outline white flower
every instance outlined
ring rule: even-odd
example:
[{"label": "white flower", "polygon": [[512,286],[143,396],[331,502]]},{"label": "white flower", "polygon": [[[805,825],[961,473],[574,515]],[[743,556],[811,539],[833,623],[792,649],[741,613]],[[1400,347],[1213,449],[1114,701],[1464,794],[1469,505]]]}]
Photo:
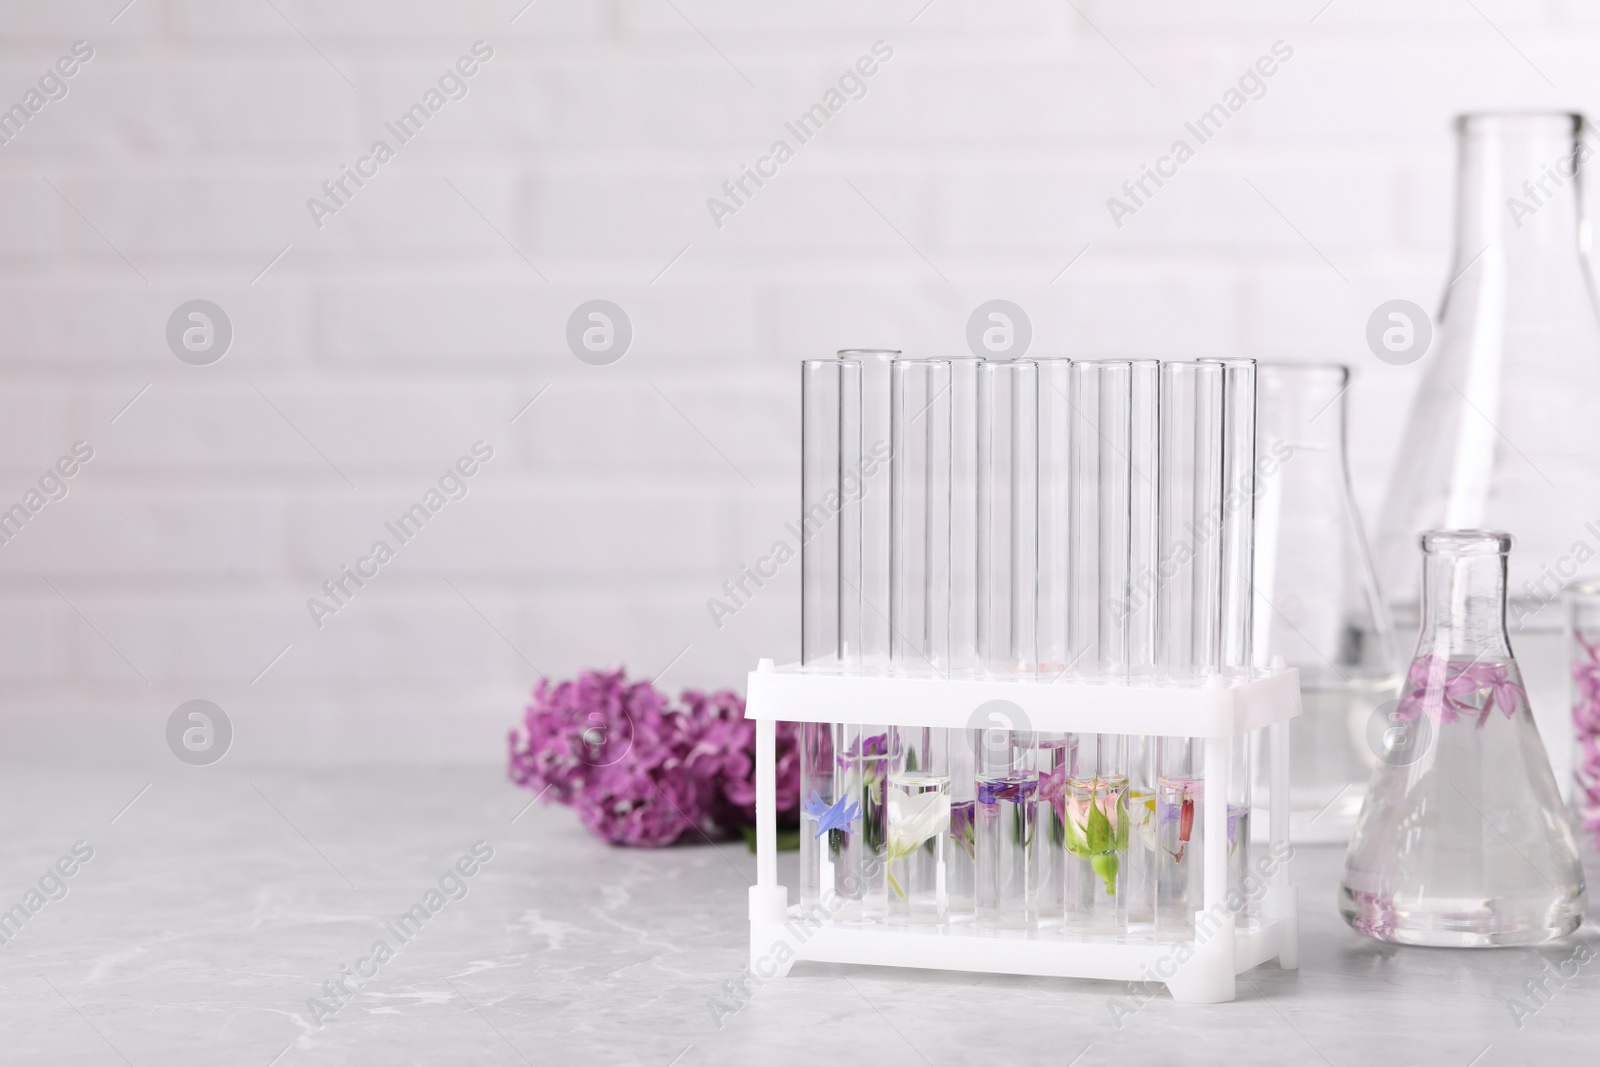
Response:
[{"label": "white flower", "polygon": [[888,799],[888,846],[891,858],[900,858],[911,854],[926,841],[947,831],[950,823],[950,798],[948,793],[939,789],[930,789],[918,795],[912,795],[900,788],[890,788]]},{"label": "white flower", "polygon": [[1150,852],[1154,852],[1158,845],[1157,828],[1157,799],[1154,793],[1130,792],[1128,809],[1129,817],[1133,823],[1133,833],[1139,846]]}]

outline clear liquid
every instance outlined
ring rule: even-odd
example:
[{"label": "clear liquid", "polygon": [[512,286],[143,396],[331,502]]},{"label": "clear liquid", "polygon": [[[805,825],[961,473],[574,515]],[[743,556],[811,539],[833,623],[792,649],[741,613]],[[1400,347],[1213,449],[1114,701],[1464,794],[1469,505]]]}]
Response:
[{"label": "clear liquid", "polygon": [[800,901],[803,909],[811,909],[819,904],[821,898],[823,853],[827,846],[825,841],[818,840],[819,819],[802,812],[800,831]]},{"label": "clear liquid", "polygon": [[802,807],[800,830],[801,846],[801,906],[810,915],[840,920],[861,918],[864,883],[862,876],[862,823],[859,806],[859,782],[854,775],[845,775],[840,782],[840,798],[832,803],[821,799],[821,807],[832,809],[822,816]]},{"label": "clear liquid", "polygon": [[1058,740],[1042,742],[1033,750],[1034,769],[1040,772],[1039,792],[1036,799],[1036,842],[1032,859],[1039,917],[1041,921],[1060,920],[1065,912],[1067,897],[1068,858],[1065,818],[1068,762],[1071,756],[1071,742],[1064,735]]},{"label": "clear liquid", "polygon": [[866,920],[881,921],[886,917],[888,906],[887,873],[887,818],[886,789],[889,760],[887,753],[887,730],[883,735],[883,754],[878,754],[869,747],[868,754],[860,759],[862,824],[859,866],[862,883],[862,915]]},{"label": "clear liquid", "polygon": [[1126,860],[1130,845],[1129,794],[1127,776],[1113,776],[1090,779],[1069,779],[1066,784],[1065,823],[1066,881],[1065,927],[1075,932],[1122,932],[1128,924],[1127,892],[1129,872]]},{"label": "clear liquid", "polygon": [[1156,935],[1163,938],[1186,939],[1194,936],[1194,914],[1204,900],[1204,811],[1203,780],[1161,777],[1157,781],[1157,855],[1157,883],[1155,913]]},{"label": "clear liquid", "polygon": [[887,798],[887,880],[890,921],[937,923],[948,917],[948,895],[945,883],[945,854],[951,824],[950,776],[910,773],[889,776]]},{"label": "clear liquid", "polygon": [[821,830],[821,820],[812,814],[802,812],[801,821],[801,905],[804,910],[820,915],[826,909],[838,910],[837,903],[833,898],[837,895],[841,853],[846,846],[849,831],[833,830]]},{"label": "clear liquid", "polygon": [[953,920],[970,920],[975,916],[977,870],[976,863],[975,800],[952,800],[951,809],[950,832],[945,851],[945,880],[948,902],[948,915]]},{"label": "clear liquid", "polygon": [[1231,895],[1236,892],[1242,905],[1237,914],[1237,921],[1241,927],[1259,915],[1259,896],[1266,883],[1258,877],[1247,885],[1246,879],[1251,859],[1251,808],[1247,805],[1229,803],[1227,814],[1227,851],[1228,887]]},{"label": "clear liquid", "polygon": [[[1156,929],[1157,937],[1187,939],[1194,936],[1195,913],[1204,908],[1205,803],[1203,778],[1159,778],[1156,799]],[[1239,900],[1238,921],[1243,926],[1255,912],[1259,894],[1265,883],[1258,875],[1247,889],[1246,876],[1250,868],[1251,846],[1251,808],[1243,803],[1227,804],[1225,858],[1229,896]]]},{"label": "clear liquid", "polygon": [[834,879],[827,835],[819,832],[820,823],[819,812],[827,808],[834,798],[834,763],[832,737],[834,725],[824,723],[802,723],[801,728],[802,749],[801,763],[800,903],[803,910],[820,914],[824,889],[832,894]]},{"label": "clear liquid", "polygon": [[[833,782],[834,792],[826,819],[828,828],[816,837],[822,821],[803,811],[802,841],[811,840],[817,862],[820,899],[832,919],[857,922],[867,916],[873,874],[873,850],[868,838],[871,826],[867,804],[871,782],[862,772],[868,762],[859,755],[860,737],[853,736],[847,748],[837,739]],[[881,863],[876,873],[882,879]]]},{"label": "clear liquid", "polygon": [[[1454,721],[1423,720],[1430,724],[1414,757],[1397,765],[1382,764],[1374,777],[1348,852],[1339,897],[1340,913],[1355,930],[1380,939],[1404,944],[1459,946],[1534,944],[1570,933],[1582,920],[1586,899],[1583,876],[1552,772],[1525,700],[1509,717],[1496,707],[1482,713],[1486,692],[1464,698],[1472,711],[1453,715]],[[1516,665],[1501,664],[1516,681]]]},{"label": "clear liquid", "polygon": [[1035,835],[1039,777],[1037,772],[1019,772],[1006,775],[978,777],[975,809],[976,879],[976,914],[979,925],[998,928],[1029,929],[1038,923],[1037,889],[1032,855]]},{"label": "clear liquid", "polygon": [[1128,846],[1126,857],[1126,898],[1128,902],[1128,922],[1133,923],[1149,923],[1153,921],[1158,868],[1157,795],[1153,789],[1130,789],[1127,804],[1127,814],[1129,823]]}]

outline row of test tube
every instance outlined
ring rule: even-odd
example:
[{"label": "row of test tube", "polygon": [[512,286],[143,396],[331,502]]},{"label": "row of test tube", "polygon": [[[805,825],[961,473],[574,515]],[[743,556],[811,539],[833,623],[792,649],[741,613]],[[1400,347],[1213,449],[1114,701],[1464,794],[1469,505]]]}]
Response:
[{"label": "row of test tube", "polygon": [[[1143,685],[1198,684],[1246,674],[1251,666],[1255,381],[1254,361],[905,359],[895,352],[861,350],[803,363],[802,666],[809,671]],[[1117,934],[1145,929],[1159,937],[1189,938],[1204,888],[1203,742],[1188,739],[1035,731],[1008,708],[983,707],[966,730],[813,722],[802,725],[801,905],[807,913],[829,920],[931,924],[970,921],[984,927]],[[1248,867],[1250,805],[1247,738],[1233,745],[1227,818],[1229,882],[1238,887]]]}]

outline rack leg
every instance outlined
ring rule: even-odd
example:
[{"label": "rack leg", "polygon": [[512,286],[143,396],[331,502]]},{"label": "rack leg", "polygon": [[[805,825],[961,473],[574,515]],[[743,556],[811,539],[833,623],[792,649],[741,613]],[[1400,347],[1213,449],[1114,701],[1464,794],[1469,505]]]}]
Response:
[{"label": "rack leg", "polygon": [[[1289,766],[1290,722],[1280,722],[1269,727],[1270,757],[1270,814],[1269,819],[1270,841],[1278,853],[1288,846],[1290,837]],[[1288,885],[1287,862],[1278,867],[1273,880],[1275,885]]]},{"label": "rack leg", "polygon": [[769,719],[757,720],[755,759],[756,783],[756,810],[758,886],[777,886],[775,786],[775,722]]},{"label": "rack leg", "polygon": [[787,916],[787,891],[777,880],[776,814],[775,801],[775,721],[763,718],[756,723],[755,769],[756,775],[757,884],[749,889],[749,911],[751,927],[750,958],[752,968],[770,969],[772,962],[768,955],[779,936]]},{"label": "rack leg", "polygon": [[1227,906],[1228,882],[1227,828],[1231,765],[1228,739],[1209,738],[1204,741],[1204,840],[1203,909],[1196,914],[1192,958],[1185,961],[1167,985],[1175,1000],[1192,1003],[1218,1003],[1235,999],[1234,940],[1235,918]]},{"label": "rack leg", "polygon": [[1270,847],[1277,864],[1265,911],[1267,920],[1278,922],[1280,942],[1279,966],[1292,971],[1298,967],[1298,914],[1297,889],[1290,882],[1290,864],[1291,860],[1289,798],[1290,722],[1286,721],[1269,726],[1271,756],[1270,767]]},{"label": "rack leg", "polygon": [[1230,764],[1228,739],[1209,738],[1205,740],[1204,791],[1204,909],[1209,910],[1224,906],[1228,888],[1227,851],[1227,826]]}]

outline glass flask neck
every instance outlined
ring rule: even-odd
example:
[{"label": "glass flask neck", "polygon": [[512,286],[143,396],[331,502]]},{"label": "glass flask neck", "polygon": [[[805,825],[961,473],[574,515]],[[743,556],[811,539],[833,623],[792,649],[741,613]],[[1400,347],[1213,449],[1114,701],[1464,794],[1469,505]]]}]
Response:
[{"label": "glass flask neck", "polygon": [[1260,406],[1258,450],[1273,451],[1273,446],[1285,446],[1296,453],[1306,449],[1343,470],[1346,438],[1346,392],[1350,383],[1350,369],[1342,364],[1293,364],[1263,363],[1258,372]]},{"label": "glass flask neck", "polygon": [[1577,251],[1575,239],[1579,218],[1579,168],[1594,151],[1580,141],[1582,117],[1566,113],[1472,114],[1456,120],[1458,157],[1455,272],[1460,273],[1487,250]]},{"label": "glass flask neck", "polygon": [[1510,546],[1510,535],[1496,532],[1470,531],[1432,531],[1421,536],[1424,559],[1423,584],[1423,620],[1417,655],[1430,654],[1442,659],[1506,660],[1511,656],[1506,630],[1507,558]]}]

